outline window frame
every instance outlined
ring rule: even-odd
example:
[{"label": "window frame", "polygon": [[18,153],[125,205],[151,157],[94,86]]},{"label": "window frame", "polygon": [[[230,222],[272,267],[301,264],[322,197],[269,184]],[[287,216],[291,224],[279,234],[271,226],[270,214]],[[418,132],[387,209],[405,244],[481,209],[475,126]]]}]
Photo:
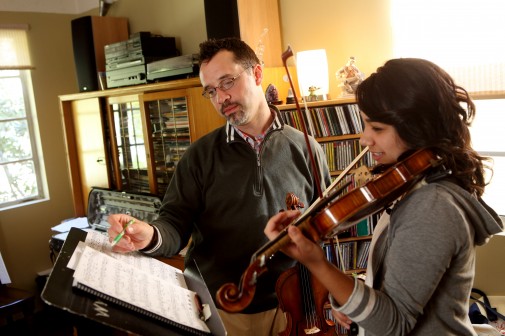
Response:
[{"label": "window frame", "polygon": [[[31,151],[31,158],[7,162],[6,163],[0,162],[0,166],[17,162],[32,161],[37,189],[37,194],[27,197],[18,198],[12,201],[0,202],[0,211],[15,207],[27,205],[42,200],[47,199],[47,187],[46,178],[40,141],[40,135],[38,129],[31,76],[30,70],[21,69],[17,70],[0,70],[0,78],[19,77],[21,84],[25,112],[24,116],[6,120],[0,120],[0,123],[7,122],[14,120],[26,120],[29,135]],[[4,75],[4,71],[17,71],[19,75]]]},{"label": "window frame", "polygon": [[[486,187],[483,198],[500,216],[505,216],[505,207],[502,202],[504,192],[500,192],[502,188],[496,180],[504,180],[505,169],[498,170],[503,166],[502,162],[505,157],[505,145],[500,142],[496,142],[489,139],[489,142],[475,140],[481,135],[485,137],[492,133],[494,139],[497,135],[491,128],[497,125],[492,124],[489,128],[485,126],[483,120],[489,119],[488,113],[496,114],[505,107],[505,95],[490,97],[480,97],[477,95],[472,95],[472,99],[476,107],[476,116],[470,128],[470,132],[474,148],[480,155],[491,158],[492,176],[490,171],[486,171],[486,180],[490,184]],[[492,106],[493,110],[488,110],[486,105],[488,102],[492,103],[497,102]],[[499,165],[496,163],[497,159],[501,162]]]}]

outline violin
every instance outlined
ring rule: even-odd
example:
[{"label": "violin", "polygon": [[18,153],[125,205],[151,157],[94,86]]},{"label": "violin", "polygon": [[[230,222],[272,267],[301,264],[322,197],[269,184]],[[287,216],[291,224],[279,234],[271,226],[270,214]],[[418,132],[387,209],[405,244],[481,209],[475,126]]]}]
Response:
[{"label": "violin", "polygon": [[[324,306],[328,301],[328,291],[308,270],[303,264],[297,263],[295,266],[283,272],[279,277],[276,283],[276,292],[279,302],[279,306],[286,316],[286,328],[278,336],[311,335],[328,336],[337,336],[334,322],[325,318],[324,311]],[[293,193],[288,193],[286,199],[287,209],[296,209],[304,206]]]},{"label": "violin", "polygon": [[[334,193],[330,192],[324,197],[318,200],[290,225],[296,225],[306,237],[318,243],[326,238],[334,236],[356,224],[361,220],[386,208],[394,201],[410,190],[410,188],[422,178],[428,170],[440,164],[440,159],[428,149],[419,149],[402,161],[393,165],[378,177],[375,177],[363,185],[335,199]],[[267,262],[279,251],[290,242],[286,227],[276,238],[263,246],[252,256],[250,264],[242,276],[239,286],[233,283],[226,283],[219,289],[216,295],[216,300],[222,309],[231,312],[239,312],[249,305],[253,298],[255,290],[255,286],[259,276],[267,271]]]},{"label": "violin", "polygon": [[297,263],[295,266],[282,273],[278,279],[276,285],[276,292],[279,302],[279,306],[285,314],[287,322],[285,330],[279,333],[279,336],[310,335],[329,336],[336,336],[335,323],[325,318],[324,311],[324,306],[328,301],[328,291],[308,270],[304,265]]},{"label": "violin", "polygon": [[[381,211],[405,193],[426,174],[428,170],[440,164],[440,159],[428,149],[422,148],[387,169],[379,176],[372,179],[362,186],[342,195],[342,188],[335,188],[335,182],[323,193],[320,189],[320,184],[316,183],[319,189],[319,198],[300,216],[289,225],[296,225],[306,237],[317,243],[328,237],[332,237],[356,224],[362,219]],[[252,255],[250,264],[242,275],[239,284],[227,283],[221,286],[216,294],[216,301],[223,310],[232,313],[240,312],[252,302],[259,276],[267,271],[267,263],[279,251],[291,241],[286,231],[289,226],[280,232],[278,236],[263,246]],[[289,46],[287,51],[283,53],[284,65],[287,71],[286,58],[293,55]],[[310,146],[305,126],[303,126],[305,137],[310,152]],[[314,166],[313,155],[310,155],[314,172],[317,177],[317,170]],[[301,115],[294,88],[293,90],[298,111]],[[289,71],[288,76],[291,86],[293,87]],[[364,155],[366,149],[359,155]]]}]

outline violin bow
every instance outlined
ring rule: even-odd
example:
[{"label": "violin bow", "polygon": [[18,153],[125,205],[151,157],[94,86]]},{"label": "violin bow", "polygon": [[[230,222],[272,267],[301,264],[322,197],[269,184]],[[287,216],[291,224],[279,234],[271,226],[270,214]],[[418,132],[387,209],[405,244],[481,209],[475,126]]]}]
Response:
[{"label": "violin bow", "polygon": [[287,59],[292,56],[293,56],[293,52],[289,44],[286,51],[282,53],[282,60],[286,71],[290,86],[292,90],[298,116],[301,122],[302,129],[309,154],[314,175],[314,178],[316,182],[319,198],[322,198],[323,196],[321,185],[321,179],[317,165],[313,156],[312,149],[308,136],[307,127],[306,128],[305,118],[303,117],[296,93],[289,70],[287,66]]},{"label": "violin bow", "polygon": [[342,172],[339,175],[325,191],[322,196],[327,196],[332,189],[339,183],[342,178],[346,176],[348,173],[358,162],[369,150],[369,146],[366,146]]},{"label": "violin bow", "polygon": [[[293,56],[293,52],[290,46],[288,45],[287,49],[282,55],[283,64],[285,68],[290,85],[293,92],[293,97],[296,105],[297,113],[301,122],[302,129],[308,149],[311,160],[312,168],[313,168],[318,190],[319,200],[327,196],[335,187],[348,173],[361,158],[368,152],[369,148],[368,146],[363,149],[354,159],[339,175],[324,192],[321,189],[321,179],[317,165],[313,157],[310,142],[308,138],[308,134],[306,125],[301,110],[299,103],[289,70],[287,66],[287,59],[292,56]],[[306,110],[308,110],[307,103],[304,99],[304,105]],[[314,204],[318,202],[316,201]]]}]

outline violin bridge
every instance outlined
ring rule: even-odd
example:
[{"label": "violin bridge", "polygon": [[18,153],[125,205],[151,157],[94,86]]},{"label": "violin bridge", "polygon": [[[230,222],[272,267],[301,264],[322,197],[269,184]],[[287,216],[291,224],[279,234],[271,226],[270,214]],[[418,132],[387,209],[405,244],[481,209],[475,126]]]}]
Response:
[{"label": "violin bridge", "polygon": [[369,181],[370,181],[373,176],[372,175],[367,167],[363,165],[357,168],[353,171],[355,180],[355,183],[357,187],[361,186],[365,184]]},{"label": "violin bridge", "polygon": [[304,331],[306,335],[316,334],[320,332],[321,330],[316,326],[314,326],[309,329],[304,329]]}]

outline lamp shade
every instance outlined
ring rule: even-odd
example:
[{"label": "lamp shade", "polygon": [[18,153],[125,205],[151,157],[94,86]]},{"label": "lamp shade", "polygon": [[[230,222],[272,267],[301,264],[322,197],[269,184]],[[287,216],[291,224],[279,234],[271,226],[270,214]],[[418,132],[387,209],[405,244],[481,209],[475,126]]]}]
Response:
[{"label": "lamp shade", "polygon": [[313,95],[320,95],[327,96],[329,91],[329,85],[328,66],[327,57],[325,49],[317,49],[315,50],[310,50],[298,52],[296,56],[296,66],[301,95],[305,97]]}]

